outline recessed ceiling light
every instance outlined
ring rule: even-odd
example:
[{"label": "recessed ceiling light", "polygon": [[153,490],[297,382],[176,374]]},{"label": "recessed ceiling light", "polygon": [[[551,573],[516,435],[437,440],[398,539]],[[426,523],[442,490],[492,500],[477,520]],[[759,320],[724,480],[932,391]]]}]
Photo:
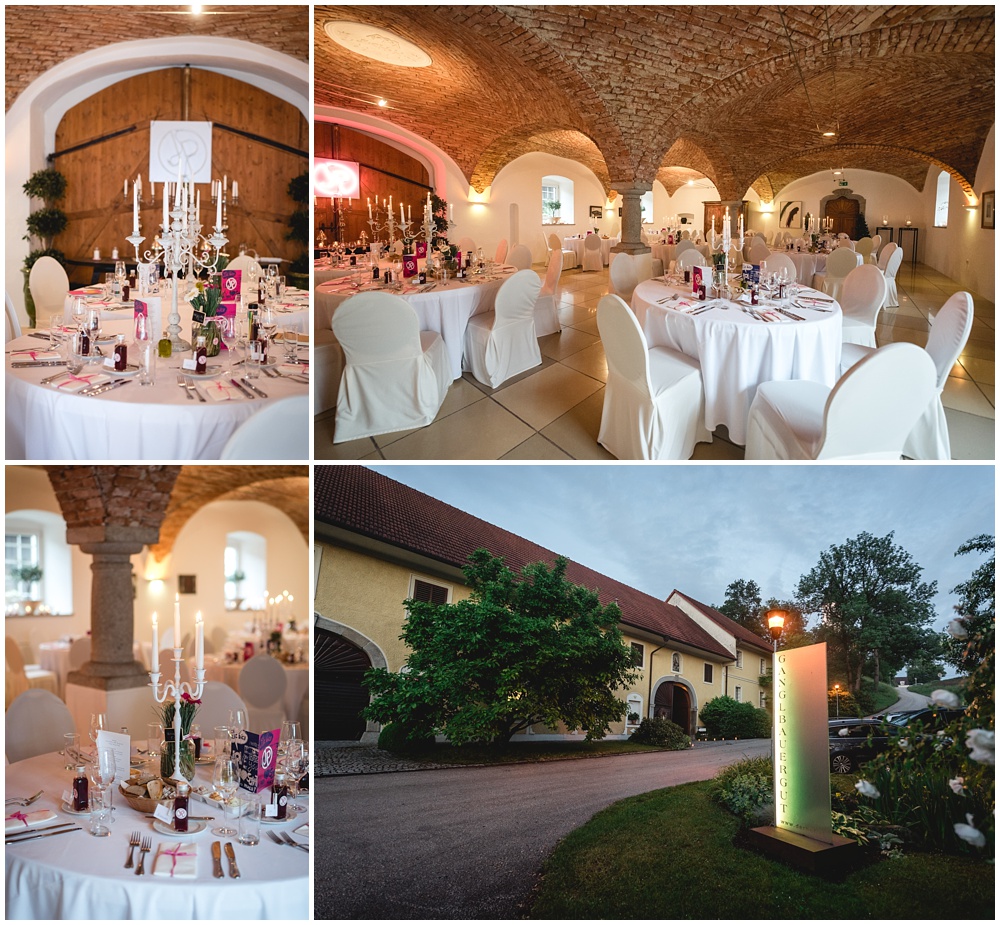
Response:
[{"label": "recessed ceiling light", "polygon": [[202,4],[191,4],[191,13],[194,15],[200,15],[202,12]]},{"label": "recessed ceiling light", "polygon": [[348,50],[371,59],[395,66],[416,68],[429,66],[433,61],[428,54],[416,45],[385,29],[372,25],[350,21],[331,21],[324,24],[324,31],[335,43]]},{"label": "recessed ceiling light", "polygon": [[838,176],[842,175],[843,171],[841,170],[834,170],[833,173],[834,176]]},{"label": "recessed ceiling light", "polygon": [[837,132],[832,130],[822,132],[822,137],[836,137]]}]

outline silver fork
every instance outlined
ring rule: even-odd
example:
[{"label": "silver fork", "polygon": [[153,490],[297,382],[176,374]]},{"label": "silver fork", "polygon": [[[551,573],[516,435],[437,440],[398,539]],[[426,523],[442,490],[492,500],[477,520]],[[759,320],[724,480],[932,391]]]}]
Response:
[{"label": "silver fork", "polygon": [[145,837],[142,841],[140,847],[140,854],[138,866],[136,868],[135,875],[144,875],[144,860],[146,855],[151,849],[151,838]]},{"label": "silver fork", "polygon": [[279,837],[287,844],[305,851],[308,852],[308,846],[303,845],[294,841],[286,832],[279,832]]},{"label": "silver fork", "polygon": [[5,805],[10,804],[18,805],[24,807],[30,805],[40,797],[44,791],[40,790],[34,795],[28,798],[12,798],[5,800]]},{"label": "silver fork", "polygon": [[177,380],[177,384],[185,390],[185,394],[188,400],[195,401],[194,397],[192,393],[188,388],[183,376],[178,375]]},{"label": "silver fork", "polygon": [[124,866],[125,869],[131,869],[133,866],[133,859],[134,849],[140,846],[140,834],[137,832],[133,832],[129,838],[129,852],[127,860]]}]

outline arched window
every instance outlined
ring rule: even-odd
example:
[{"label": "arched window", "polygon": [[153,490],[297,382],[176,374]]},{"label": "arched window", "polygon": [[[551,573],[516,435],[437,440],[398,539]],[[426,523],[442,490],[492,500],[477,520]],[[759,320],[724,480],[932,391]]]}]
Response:
[{"label": "arched window", "polygon": [[642,194],[640,199],[641,215],[641,220],[642,224],[649,224],[653,223],[653,195],[652,190]]},{"label": "arched window", "polygon": [[66,523],[62,517],[54,513],[37,510],[23,510],[7,513],[5,517],[5,608],[8,615],[24,614],[29,606],[33,613],[73,614],[71,548],[66,541]]},{"label": "arched window", "polygon": [[543,177],[541,185],[542,197],[542,218],[543,224],[574,224],[574,182],[566,177],[553,175]]},{"label": "arched window", "polygon": [[950,188],[950,175],[945,171],[940,172],[937,181],[934,227],[946,227],[948,219]]},{"label": "arched window", "polygon": [[267,566],[267,543],[264,536],[248,531],[227,532],[224,554],[225,583],[224,592],[227,610],[264,607],[265,601]]}]

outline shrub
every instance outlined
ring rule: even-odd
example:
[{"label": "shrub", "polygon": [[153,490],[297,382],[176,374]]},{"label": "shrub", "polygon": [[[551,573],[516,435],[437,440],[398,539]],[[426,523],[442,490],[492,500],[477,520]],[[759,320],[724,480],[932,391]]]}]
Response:
[{"label": "shrub", "polygon": [[48,202],[58,201],[64,197],[68,185],[64,175],[54,168],[48,168],[35,172],[23,186],[23,191],[29,196],[42,199]]},{"label": "shrub", "polygon": [[773,765],[770,758],[758,757],[744,759],[723,769],[713,780],[710,792],[713,799],[738,817],[745,828],[773,822]]},{"label": "shrub", "polygon": [[66,214],[58,208],[44,208],[29,214],[27,221],[27,227],[30,234],[43,239],[49,239],[60,233],[65,229],[68,220]]},{"label": "shrub", "polygon": [[701,708],[700,715],[709,736],[720,736],[724,738],[752,738],[769,737],[771,730],[771,722],[769,714],[749,703],[739,702],[727,696],[722,696],[709,701]]},{"label": "shrub", "polygon": [[427,750],[434,745],[434,736],[428,736],[411,738],[405,726],[399,723],[391,723],[384,726],[379,734],[378,743],[379,748],[395,754],[411,754]]},{"label": "shrub", "polygon": [[663,747],[673,750],[680,750],[688,747],[690,743],[688,737],[678,725],[665,718],[646,718],[641,721],[639,728],[629,737],[629,741],[641,744]]},{"label": "shrub", "polygon": [[852,693],[845,691],[841,691],[839,695],[833,692],[828,693],[828,716],[833,717],[839,716],[844,717],[859,717],[863,715],[857,700]]}]

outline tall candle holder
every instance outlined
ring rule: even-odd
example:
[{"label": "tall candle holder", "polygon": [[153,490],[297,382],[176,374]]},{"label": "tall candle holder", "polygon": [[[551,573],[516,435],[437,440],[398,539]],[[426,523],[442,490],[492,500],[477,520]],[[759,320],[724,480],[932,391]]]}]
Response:
[{"label": "tall candle holder", "polygon": [[[729,297],[729,253],[732,246],[731,227],[728,207],[724,217],[721,236],[717,240],[714,228],[714,218],[708,243],[709,249],[713,256],[713,270],[715,266],[714,253],[719,252],[723,255],[722,265],[724,274],[721,280],[717,280],[718,295],[722,297]],[[739,233],[742,241],[742,226]]]},{"label": "tall candle holder", "polygon": [[403,217],[403,206],[400,204],[400,220],[396,220],[390,199],[387,204],[380,207],[377,200],[373,208],[369,201],[369,218],[367,222],[371,231],[372,243],[381,243],[382,235],[386,237],[388,246],[391,247],[396,239],[396,232],[399,231],[401,240],[410,237],[409,232],[412,221]]}]

